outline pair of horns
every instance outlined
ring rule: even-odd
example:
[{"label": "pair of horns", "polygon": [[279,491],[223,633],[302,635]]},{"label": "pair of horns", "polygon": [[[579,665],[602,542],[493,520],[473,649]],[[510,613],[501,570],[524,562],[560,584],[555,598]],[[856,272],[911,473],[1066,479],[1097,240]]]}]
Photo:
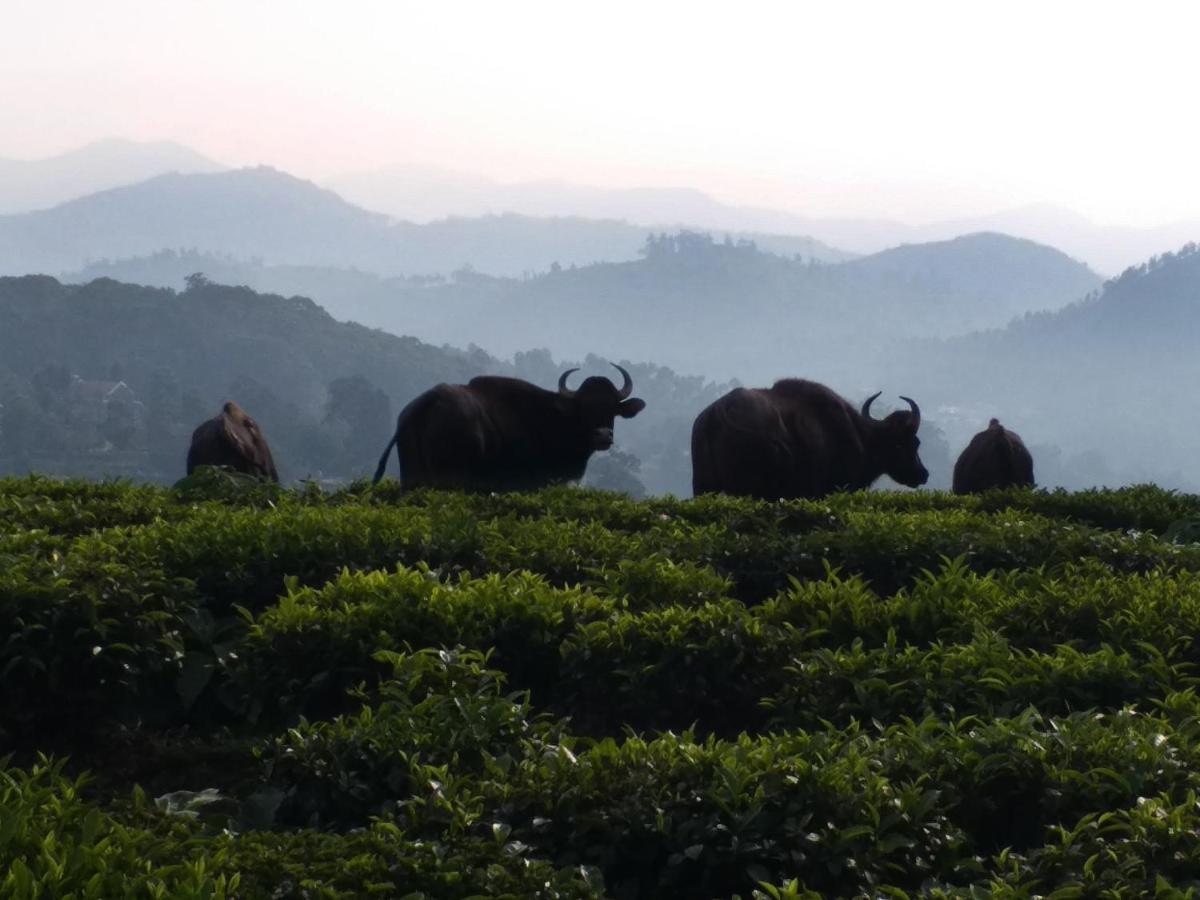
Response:
[{"label": "pair of horns", "polygon": [[[617,364],[613,363],[612,365],[623,375],[623,384],[618,393],[618,399],[623,400],[627,399],[632,393],[632,378],[626,370]],[[572,368],[563,373],[560,377],[558,384],[558,392],[565,397],[575,397],[576,391],[567,388],[567,381],[568,377],[579,369],[577,368]]]},{"label": "pair of horns", "polygon": [[[881,396],[881,392],[877,392],[867,399],[862,406],[861,413],[865,418],[871,418],[869,410],[874,400]],[[901,399],[906,401],[909,405],[912,413],[915,417],[919,426],[921,415],[920,410],[918,405],[915,401],[908,397],[901,395]]]}]

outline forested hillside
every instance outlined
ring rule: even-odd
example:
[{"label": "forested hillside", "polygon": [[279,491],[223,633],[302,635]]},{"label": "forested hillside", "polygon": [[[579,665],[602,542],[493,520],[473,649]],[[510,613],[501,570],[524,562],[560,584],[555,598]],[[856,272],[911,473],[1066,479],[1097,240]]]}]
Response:
[{"label": "forested hillside", "polygon": [[869,274],[884,291],[890,286],[920,285],[937,294],[970,298],[971,307],[961,310],[947,308],[945,327],[959,329],[964,322],[972,329],[994,327],[1026,313],[1057,309],[1099,286],[1100,278],[1084,264],[1073,261],[1052,247],[995,232],[969,234],[946,241],[902,245],[846,263],[846,270]]},{"label": "forested hillside", "polygon": [[[547,352],[526,352],[505,363],[479,351],[461,351],[336,320],[309,299],[264,294],[194,278],[184,292],[98,280],[82,286],[64,285],[50,277],[0,278],[0,470],[91,475],[120,474],[172,482],[181,475],[191,430],[233,397],[263,424],[284,478],[348,479],[370,473],[393,428],[397,412],[414,396],[440,381],[463,382],[480,373],[512,374],[552,388],[566,363],[555,362]],[[691,475],[685,455],[692,416],[720,392],[716,384],[622,357],[651,413],[618,425],[616,451],[593,461],[591,477],[601,484],[637,493],[644,489],[686,493]],[[582,361],[589,373],[613,373],[605,361],[594,357]]]},{"label": "forested hillside", "polygon": [[1001,330],[920,345],[889,363],[924,396],[939,404],[977,408],[984,424],[988,414],[1009,415],[1011,424],[1026,423],[1029,432],[1072,453],[1091,453],[1094,483],[1104,480],[1106,466],[1095,466],[1096,458],[1108,459],[1110,482],[1141,478],[1191,488],[1199,482],[1194,464],[1200,433],[1190,409],[1190,388],[1200,376],[1200,359],[1194,351],[1200,331],[1200,248],[1191,245],[1130,269],[1087,298],[1058,312],[1028,316]]},{"label": "forested hillside", "polygon": [[976,235],[941,244],[907,247],[849,263],[826,265],[767,252],[752,241],[718,240],[707,234],[682,232],[645,239],[638,261],[577,267],[556,266],[530,279],[503,279],[463,270],[446,279],[383,279],[367,273],[323,268],[270,266],[199,254],[166,252],[148,258],[94,265],[72,277],[86,279],[100,275],[163,285],[181,285],[186,272],[202,271],[215,280],[249,284],[262,290],[310,295],[336,316],[439,343],[476,344],[501,357],[539,346],[573,359],[590,353],[658,361],[677,370],[751,382],[798,374],[828,379],[854,390],[873,392],[873,381],[890,375],[875,363],[880,351],[908,337],[963,334],[974,329],[1001,325],[1025,311],[1066,305],[1100,283],[1092,271],[1052,249],[1000,235]]}]

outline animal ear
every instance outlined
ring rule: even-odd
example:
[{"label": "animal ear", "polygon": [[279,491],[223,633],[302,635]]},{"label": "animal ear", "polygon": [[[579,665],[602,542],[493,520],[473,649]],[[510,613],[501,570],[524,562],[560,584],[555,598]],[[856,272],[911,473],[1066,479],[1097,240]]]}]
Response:
[{"label": "animal ear", "polygon": [[639,398],[632,398],[622,402],[618,408],[619,415],[624,418],[631,418],[635,416],[645,408],[645,401]]}]

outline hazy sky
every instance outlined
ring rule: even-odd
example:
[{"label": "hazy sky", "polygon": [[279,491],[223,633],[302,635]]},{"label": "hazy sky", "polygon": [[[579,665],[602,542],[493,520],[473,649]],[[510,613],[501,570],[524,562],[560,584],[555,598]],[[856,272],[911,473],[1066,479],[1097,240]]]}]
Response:
[{"label": "hazy sky", "polygon": [[555,178],[610,186],[696,186],[726,199],[813,213],[897,217],[915,222],[1032,202],[1062,203],[1102,222],[1144,224],[1200,215],[1200,126],[1198,122],[1200,3],[998,2],[663,2],[326,2],[311,0],[3,0],[0,34],[0,157],[47,156],[105,136],[177,140],[232,165],[266,162],[312,178],[397,162],[436,164],[506,179]]}]

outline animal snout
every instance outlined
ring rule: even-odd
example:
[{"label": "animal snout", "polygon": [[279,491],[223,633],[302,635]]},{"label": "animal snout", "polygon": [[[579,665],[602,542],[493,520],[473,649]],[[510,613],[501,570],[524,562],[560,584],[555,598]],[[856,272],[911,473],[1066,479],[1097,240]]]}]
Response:
[{"label": "animal snout", "polygon": [[609,427],[597,428],[594,432],[593,438],[595,448],[599,450],[607,450],[613,445],[614,439],[613,434],[613,429]]}]

